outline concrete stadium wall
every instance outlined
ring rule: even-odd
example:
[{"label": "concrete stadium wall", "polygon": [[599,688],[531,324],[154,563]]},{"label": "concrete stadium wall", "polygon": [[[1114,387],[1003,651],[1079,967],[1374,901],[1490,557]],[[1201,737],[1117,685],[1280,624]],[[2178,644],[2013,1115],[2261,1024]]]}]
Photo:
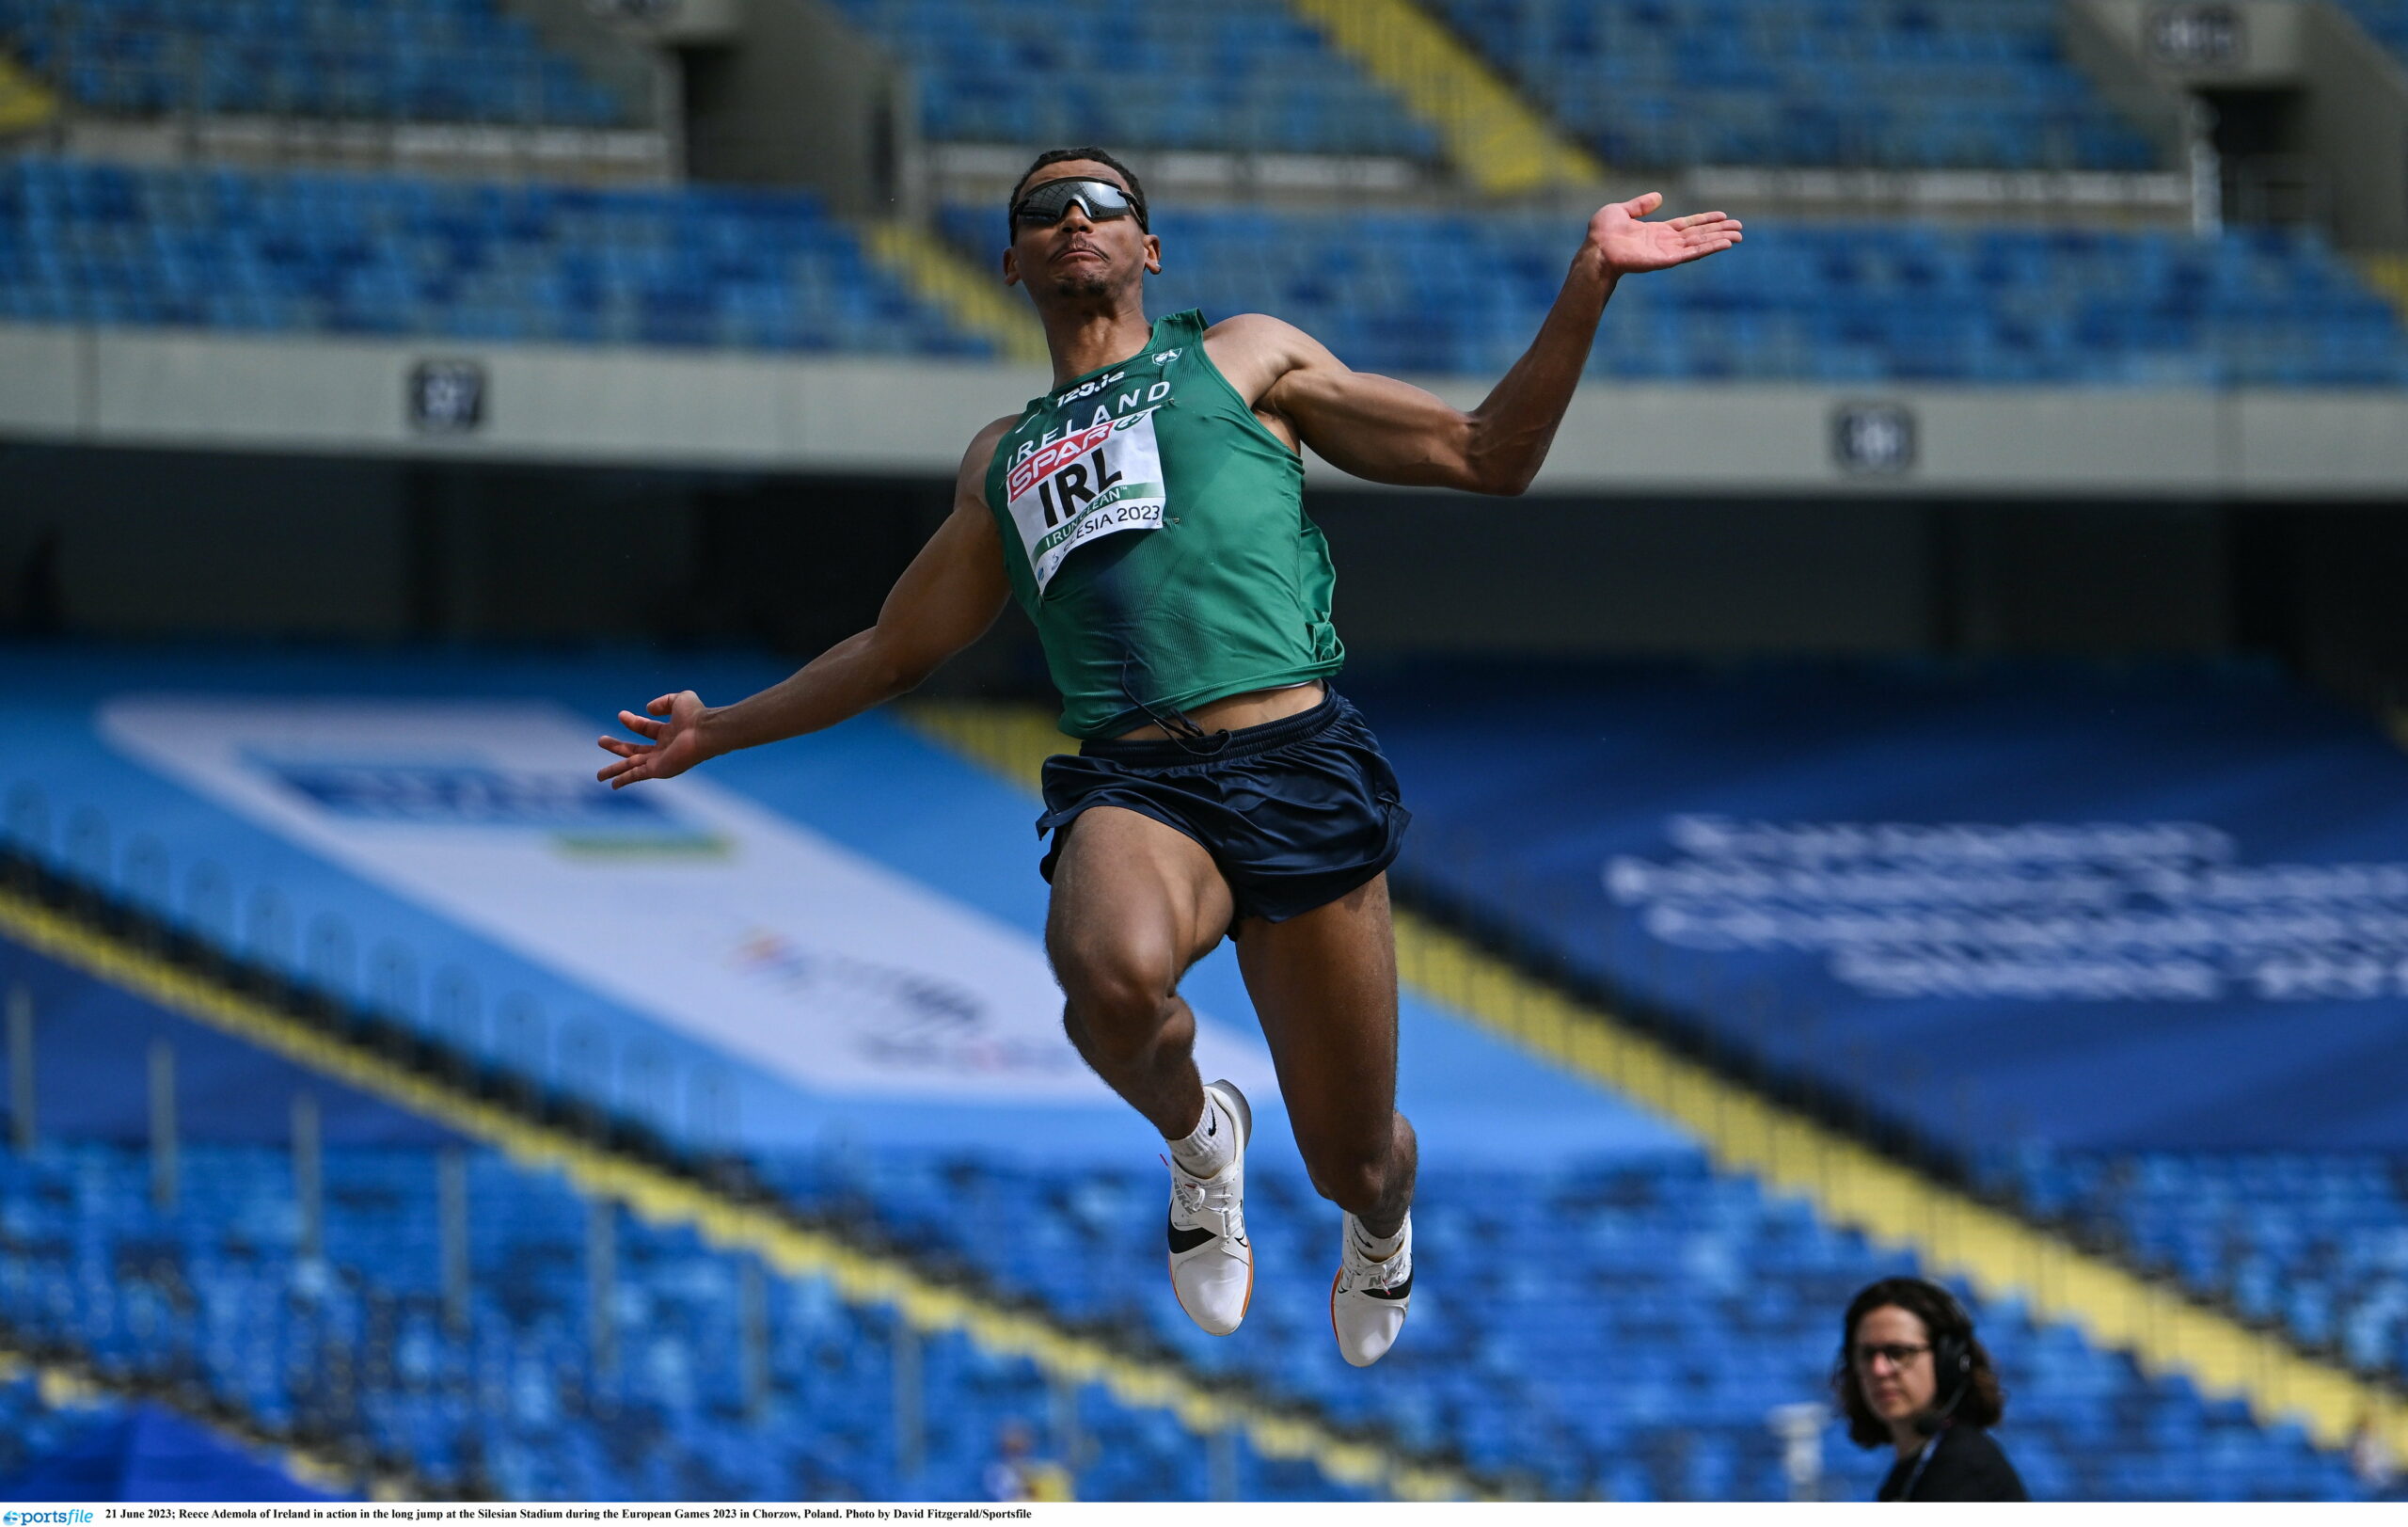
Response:
[{"label": "concrete stadium wall", "polygon": [[[948,477],[976,428],[1043,390],[1042,373],[997,365],[853,357],[792,358],[712,353],[0,326],[0,437],[90,445],[422,459]],[[2214,500],[2385,500],[2408,497],[2408,393],[2387,392],[1777,386],[1619,386],[1591,383],[1579,392],[1534,492],[1588,499],[1693,493],[1916,498],[2070,496]],[[467,362],[483,376],[483,413],[471,428],[413,426],[412,374],[425,362]],[[1889,453],[1846,462],[1840,440],[1869,413]],[[1477,402],[1487,381],[1442,378],[1429,384],[1459,405]],[[1312,474],[1315,488],[1348,489],[1354,481],[1323,466]]]}]

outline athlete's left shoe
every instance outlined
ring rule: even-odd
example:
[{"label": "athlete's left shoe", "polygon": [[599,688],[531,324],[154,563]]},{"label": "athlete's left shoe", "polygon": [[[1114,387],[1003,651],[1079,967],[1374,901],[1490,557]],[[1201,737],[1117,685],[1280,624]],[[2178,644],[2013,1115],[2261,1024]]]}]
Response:
[{"label": "athlete's left shoe", "polygon": [[1244,1154],[1251,1134],[1251,1110],[1238,1087],[1226,1080],[1216,1080],[1204,1089],[1217,1098],[1236,1131],[1231,1160],[1220,1173],[1209,1178],[1195,1178],[1174,1160],[1169,1162],[1173,1184],[1168,1217],[1168,1267],[1176,1296],[1184,1312],[1207,1333],[1225,1336],[1236,1330],[1249,1307],[1254,1267],[1243,1213]]},{"label": "athlete's left shoe", "polygon": [[1377,1361],[1392,1346],[1407,1316],[1413,1279],[1411,1220],[1408,1213],[1401,1231],[1402,1239],[1398,1249],[1386,1259],[1373,1260],[1364,1250],[1365,1233],[1353,1214],[1343,1216],[1341,1265],[1333,1281],[1331,1296],[1331,1324],[1343,1358],[1352,1365],[1364,1368]]}]

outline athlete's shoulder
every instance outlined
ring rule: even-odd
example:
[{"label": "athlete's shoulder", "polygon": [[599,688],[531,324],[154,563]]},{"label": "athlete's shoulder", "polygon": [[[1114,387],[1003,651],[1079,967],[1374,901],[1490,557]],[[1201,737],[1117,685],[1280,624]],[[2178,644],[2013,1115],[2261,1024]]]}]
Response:
[{"label": "athlete's shoulder", "polygon": [[983,469],[999,442],[1020,422],[1022,415],[1007,415],[996,419],[982,427],[974,437],[965,453],[964,467],[974,465]]},{"label": "athlete's shoulder", "polygon": [[985,479],[998,445],[1020,420],[1019,414],[998,418],[981,428],[974,437],[966,450],[958,473],[958,484],[961,490],[983,494]]},{"label": "athlete's shoulder", "polygon": [[1262,313],[1235,314],[1209,326],[1203,338],[1212,362],[1250,405],[1259,404],[1278,383],[1295,373],[1338,365],[1335,356],[1309,333],[1283,320]]},{"label": "athlete's shoulder", "polygon": [[1314,342],[1307,332],[1284,320],[1265,313],[1247,312],[1230,315],[1208,326],[1204,332],[1205,341],[1218,345],[1225,342],[1253,345],[1285,345],[1300,341]]}]

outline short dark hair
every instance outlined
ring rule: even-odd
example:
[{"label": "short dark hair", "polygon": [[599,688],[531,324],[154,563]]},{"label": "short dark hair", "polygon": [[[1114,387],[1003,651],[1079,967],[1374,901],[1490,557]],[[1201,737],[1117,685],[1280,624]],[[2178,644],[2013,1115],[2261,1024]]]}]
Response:
[{"label": "short dark hair", "polygon": [[1039,154],[1018,180],[1007,201],[1007,242],[1017,239],[1017,230],[1011,217],[1031,177],[1048,166],[1065,161],[1083,160],[1102,164],[1120,175],[1126,184],[1141,230],[1149,231],[1149,207],[1144,190],[1136,174],[1108,151],[1098,146],[1050,149]]},{"label": "short dark hair", "polygon": [[1949,1420],[1986,1430],[2002,1421],[2005,1396],[1986,1349],[1974,1334],[1971,1317],[1953,1296],[1924,1279],[1893,1276],[1869,1284],[1853,1297],[1844,1317],[1838,1358],[1830,1381],[1838,1408],[1848,1423],[1848,1435],[1860,1447],[1874,1448],[1893,1441],[1888,1424],[1873,1411],[1862,1392],[1851,1353],[1860,1323],[1874,1311],[1887,1306],[1901,1309],[1921,1320],[1933,1345],[1950,1334],[1964,1343],[1972,1362],[1961,1392]]}]

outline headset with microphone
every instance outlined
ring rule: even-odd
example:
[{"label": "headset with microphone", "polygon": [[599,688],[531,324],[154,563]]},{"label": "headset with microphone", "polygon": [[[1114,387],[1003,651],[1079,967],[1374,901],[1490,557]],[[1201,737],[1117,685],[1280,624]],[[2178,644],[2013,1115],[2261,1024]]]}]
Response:
[{"label": "headset with microphone", "polygon": [[1937,1432],[1951,1417],[1972,1385],[1973,1319],[1951,1291],[1936,1281],[1918,1278],[1903,1280],[1926,1294],[1939,1308],[1942,1328],[1929,1331],[1936,1386],[1933,1405],[1915,1423],[1916,1429],[1927,1436]]}]

